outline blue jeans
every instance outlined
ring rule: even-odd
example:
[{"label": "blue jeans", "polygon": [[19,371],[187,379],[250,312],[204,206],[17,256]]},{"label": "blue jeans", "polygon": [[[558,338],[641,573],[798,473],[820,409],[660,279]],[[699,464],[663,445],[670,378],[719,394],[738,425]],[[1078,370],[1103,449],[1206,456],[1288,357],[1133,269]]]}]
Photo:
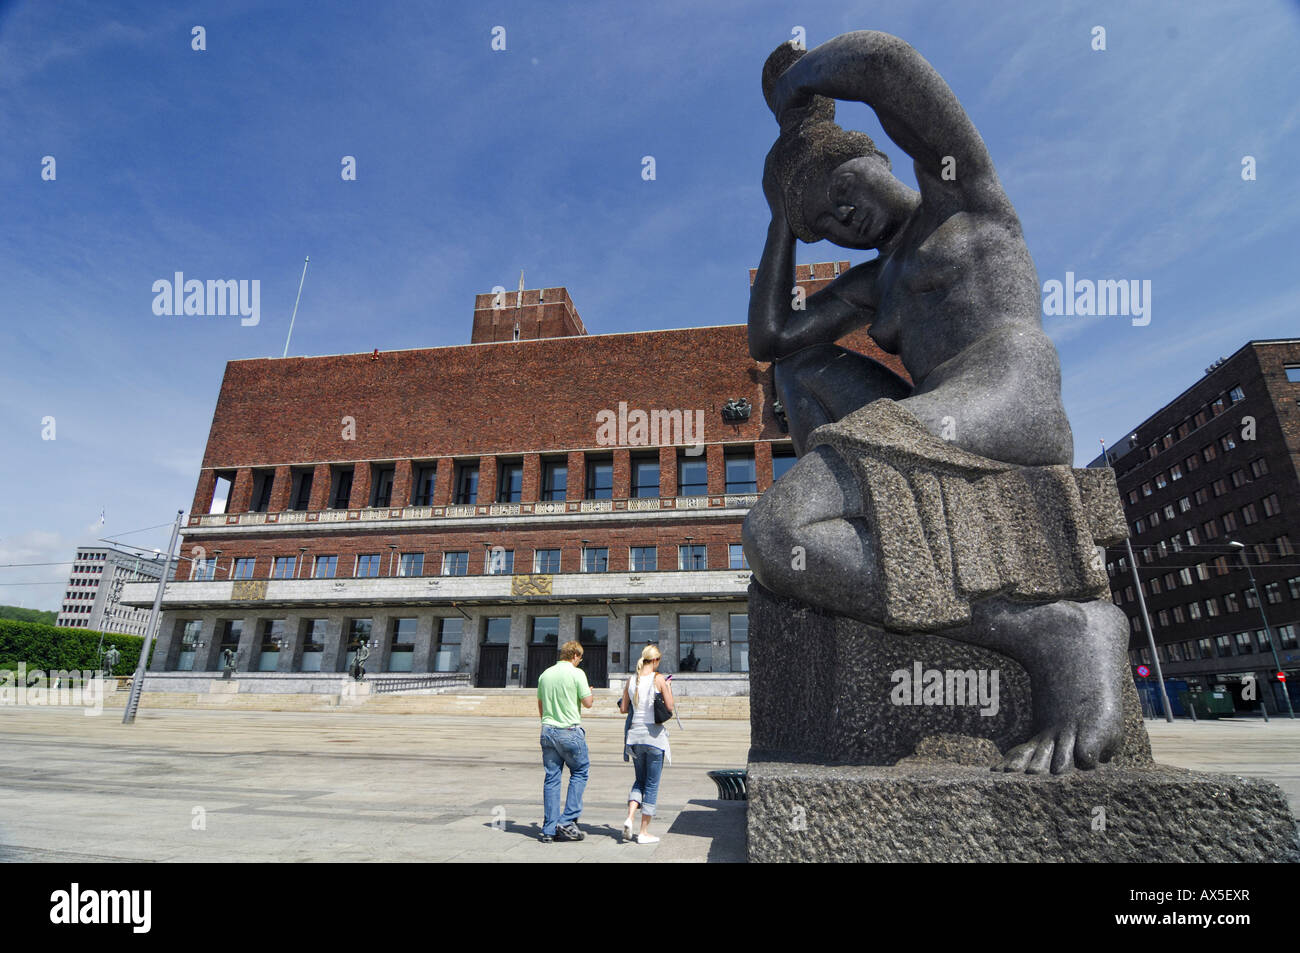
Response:
[{"label": "blue jeans", "polygon": [[[545,772],[544,789],[544,816],[543,833],[554,837],[558,825],[575,823],[582,813],[582,800],[588,776],[589,758],[584,729],[580,725],[567,728],[543,726],[540,741]],[[560,810],[560,789],[564,765],[569,767],[570,776],[563,814]]]},{"label": "blue jeans", "polygon": [[640,802],[643,815],[654,816],[658,789],[664,761],[664,750],[648,744],[636,744],[631,746],[633,755],[632,759],[635,772],[634,783],[627,800]]}]

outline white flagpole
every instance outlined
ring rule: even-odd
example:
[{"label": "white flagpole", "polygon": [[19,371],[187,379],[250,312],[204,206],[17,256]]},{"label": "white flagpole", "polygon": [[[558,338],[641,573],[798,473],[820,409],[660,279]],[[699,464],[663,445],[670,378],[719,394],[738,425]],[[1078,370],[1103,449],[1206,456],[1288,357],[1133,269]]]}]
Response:
[{"label": "white flagpole", "polygon": [[287,353],[299,303],[309,260],[309,255],[304,260],[304,265],[296,298],[291,318],[291,322],[286,339],[286,343],[282,357],[287,357]]}]

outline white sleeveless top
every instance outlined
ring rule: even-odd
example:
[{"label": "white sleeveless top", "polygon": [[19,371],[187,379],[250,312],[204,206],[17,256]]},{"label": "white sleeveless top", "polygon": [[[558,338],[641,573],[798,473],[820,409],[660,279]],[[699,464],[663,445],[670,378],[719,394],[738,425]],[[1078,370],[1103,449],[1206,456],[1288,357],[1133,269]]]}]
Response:
[{"label": "white sleeveless top", "polygon": [[664,750],[666,759],[671,762],[670,749],[666,724],[656,724],[654,718],[655,677],[652,672],[638,677],[634,674],[628,676],[628,694],[632,709],[631,723],[628,729],[625,741],[626,745],[645,744]]}]

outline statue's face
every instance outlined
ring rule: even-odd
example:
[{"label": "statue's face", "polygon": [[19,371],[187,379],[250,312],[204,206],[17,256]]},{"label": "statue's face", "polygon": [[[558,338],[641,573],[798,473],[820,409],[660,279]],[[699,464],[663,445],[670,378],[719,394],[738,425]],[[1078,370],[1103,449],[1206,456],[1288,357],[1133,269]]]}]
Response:
[{"label": "statue's face", "polygon": [[865,249],[882,247],[898,233],[917,204],[917,194],[892,175],[883,160],[875,155],[851,159],[832,170],[822,183],[813,183],[804,193],[804,220],[823,237],[842,247]]}]

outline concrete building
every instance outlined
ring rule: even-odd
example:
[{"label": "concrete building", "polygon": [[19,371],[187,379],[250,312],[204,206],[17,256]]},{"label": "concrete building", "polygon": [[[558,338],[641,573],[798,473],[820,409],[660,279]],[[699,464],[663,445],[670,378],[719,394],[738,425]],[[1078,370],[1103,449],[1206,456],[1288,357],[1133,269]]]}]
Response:
[{"label": "concrete building", "polygon": [[128,605],[120,600],[126,584],[156,581],[162,576],[163,560],[121,551],[111,547],[84,547],[78,549],[69,577],[60,609],[55,622],[56,626],[144,636],[149,614],[149,606]]},{"label": "concrete building", "polygon": [[[628,670],[648,642],[661,646],[665,671],[743,680],[748,664],[746,592],[750,577],[740,545],[742,519],[761,493],[795,461],[769,368],[749,358],[744,324],[590,336],[564,287],[476,296],[470,345],[302,358],[231,361],[227,366],[183,539],[182,561],[166,589],[153,672],[216,671],[225,648],[236,650],[238,672],[344,672],[361,644],[370,646],[369,673],[461,672],[483,687],[532,686],[566,639],[585,642],[587,675],[596,686]],[[799,281],[810,294],[825,286],[848,262],[800,266]],[[843,342],[903,371],[860,330]],[[153,593],[129,589],[125,602],[145,606]]]},{"label": "concrete building", "polygon": [[[1285,708],[1274,648],[1294,705],[1300,710],[1300,646],[1300,561],[1294,548],[1300,540],[1300,339],[1253,340],[1207,369],[1204,376],[1108,448],[1130,525],[1131,540],[1163,670],[1174,701],[1177,689],[1203,690],[1222,686],[1232,692],[1238,709],[1253,709],[1261,699],[1271,713]],[[1131,656],[1134,665],[1152,663],[1141,621],[1132,570],[1122,545],[1107,552],[1113,599],[1129,616],[1132,633]],[[1257,600],[1243,556],[1253,573],[1263,605]]]}]

